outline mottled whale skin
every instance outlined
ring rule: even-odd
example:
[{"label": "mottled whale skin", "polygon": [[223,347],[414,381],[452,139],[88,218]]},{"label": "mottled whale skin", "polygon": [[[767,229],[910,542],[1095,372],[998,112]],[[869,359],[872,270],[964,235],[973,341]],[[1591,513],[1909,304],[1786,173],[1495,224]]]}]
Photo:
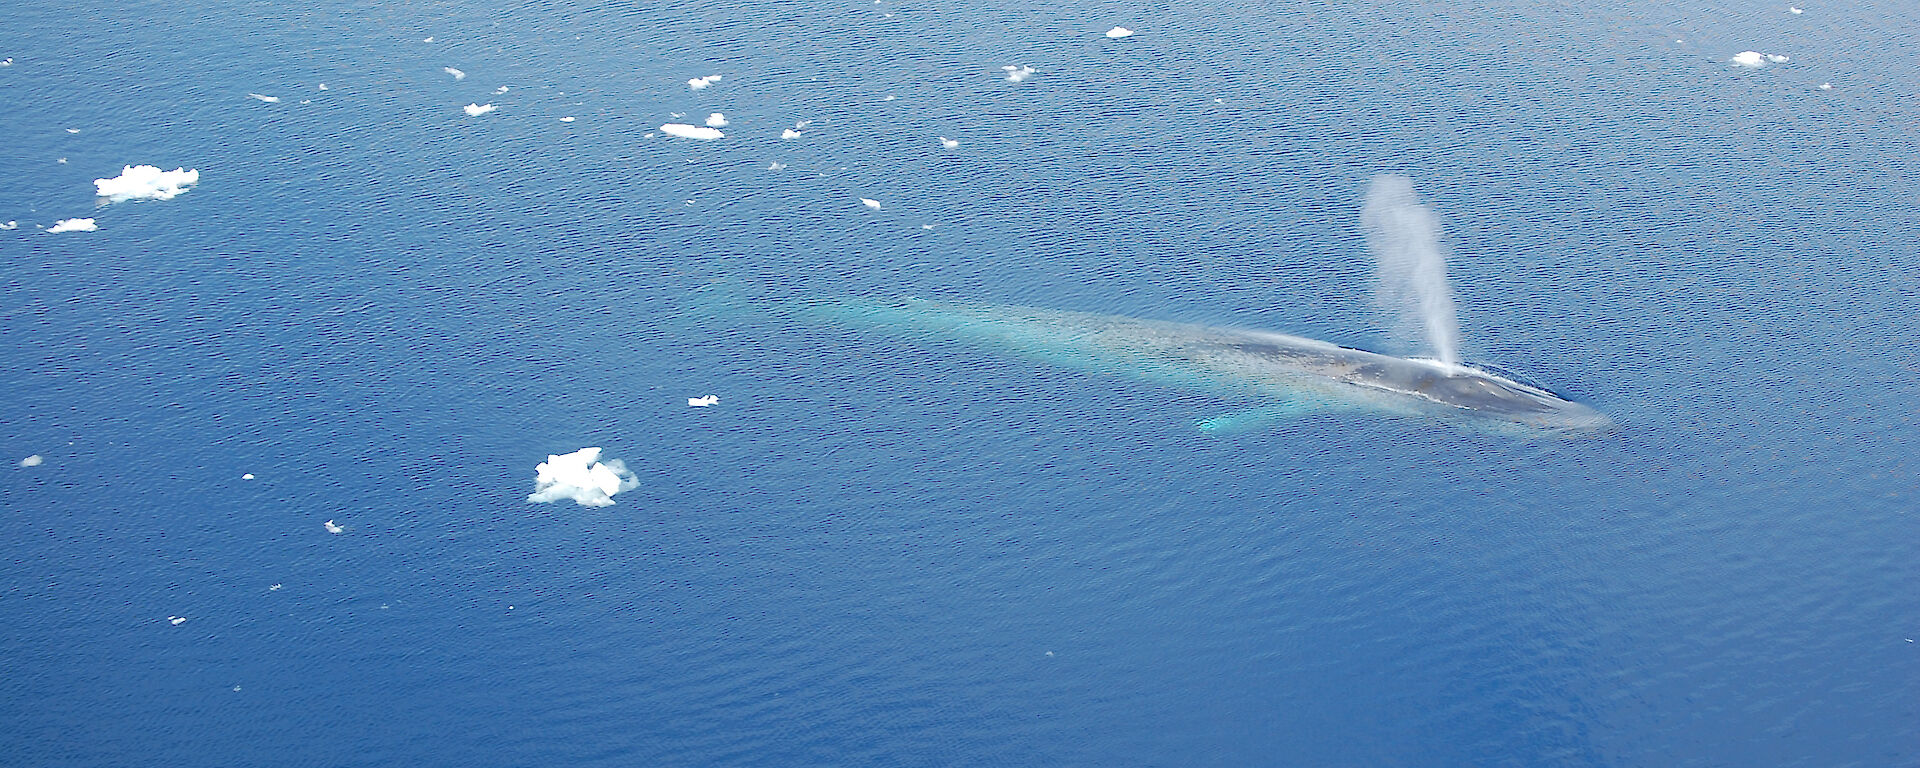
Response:
[{"label": "mottled whale skin", "polygon": [[1539,388],[1466,365],[1446,366],[1436,361],[1395,357],[1285,334],[1027,307],[902,300],[825,302],[813,305],[812,311],[842,322],[895,329],[917,328],[1006,348],[1027,356],[1077,368],[1129,375],[1175,384],[1210,385],[1266,395],[1276,402],[1302,404],[1305,411],[1345,406],[1405,414],[1468,418],[1556,431],[1583,432],[1605,429],[1613,422],[1598,411]]}]

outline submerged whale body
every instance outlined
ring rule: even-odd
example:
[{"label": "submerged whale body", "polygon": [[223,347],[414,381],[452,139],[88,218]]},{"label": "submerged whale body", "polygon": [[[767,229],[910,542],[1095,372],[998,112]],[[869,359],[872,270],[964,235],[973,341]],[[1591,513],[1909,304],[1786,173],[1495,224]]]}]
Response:
[{"label": "submerged whale body", "polygon": [[1017,306],[975,305],[905,299],[891,302],[829,302],[811,308],[839,321],[895,329],[916,328],[990,344],[1031,357],[1076,368],[1138,377],[1178,385],[1251,392],[1273,403],[1270,410],[1292,413],[1354,407],[1402,414],[1469,418],[1552,430],[1590,431],[1612,424],[1605,415],[1546,390],[1469,366],[1389,356],[1292,335]]}]

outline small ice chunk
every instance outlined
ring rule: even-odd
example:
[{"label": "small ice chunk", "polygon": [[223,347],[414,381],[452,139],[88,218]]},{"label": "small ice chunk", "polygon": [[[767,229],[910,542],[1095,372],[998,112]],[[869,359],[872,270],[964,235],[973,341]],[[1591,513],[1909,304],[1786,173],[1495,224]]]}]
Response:
[{"label": "small ice chunk", "polygon": [[80,133],[80,129],[69,128],[64,130],[69,134],[76,134]]},{"label": "small ice chunk", "polygon": [[251,473],[243,474],[242,479],[250,481],[255,479],[255,475]]},{"label": "small ice chunk", "polygon": [[344,528],[340,526],[333,520],[329,519],[323,524],[327,532],[331,534],[339,534],[344,532]]},{"label": "small ice chunk", "polygon": [[715,405],[719,400],[716,395],[711,394],[701,397],[688,398],[688,405],[694,407],[705,407]]},{"label": "small ice chunk", "polygon": [[1818,88],[1821,90],[1833,90],[1833,85],[1829,82],[1823,82]]},{"label": "small ice chunk", "polygon": [[574,122],[576,118],[570,116],[566,116],[559,119],[561,120],[559,121],[569,123]]},{"label": "small ice chunk", "polygon": [[44,463],[44,457],[36,454],[24,458],[18,462],[20,467],[34,467],[39,466]]},{"label": "small ice chunk", "polygon": [[945,137],[939,137],[939,141],[944,148],[950,149],[957,148],[961,142]]},{"label": "small ice chunk", "polygon": [[283,585],[279,583],[275,583],[269,586],[269,591],[277,591],[283,588]]},{"label": "small ice chunk", "polygon": [[1790,58],[1784,55],[1772,54],[1767,54],[1766,57],[1769,62],[1779,64],[1790,62]]},{"label": "small ice chunk", "polygon": [[780,170],[784,170],[788,165],[776,161],[769,164],[769,170],[779,171]]},{"label": "small ice chunk", "polygon": [[0,224],[0,230],[12,230],[17,229],[19,223],[15,220],[10,220]]},{"label": "small ice chunk", "polygon": [[471,103],[462,108],[468,116],[479,116],[493,111],[498,108],[490,103],[484,105]]},{"label": "small ice chunk", "polygon": [[12,57],[8,57],[3,60],[0,60],[0,66],[10,66],[14,63]]},{"label": "small ice chunk", "polygon": [[1007,65],[1002,67],[1002,70],[1006,72],[1006,80],[1009,82],[1022,82],[1037,71],[1029,66],[1023,66]]},{"label": "small ice chunk", "polygon": [[278,103],[281,99],[276,96],[271,96],[255,93],[246,94],[250,97],[266,103]]},{"label": "small ice chunk", "polygon": [[457,81],[463,80],[466,76],[466,72],[453,67],[443,67],[443,71],[451,76]]},{"label": "small ice chunk", "polygon": [[52,233],[75,232],[92,232],[98,229],[94,218],[73,218],[56,221],[53,226],[48,228],[45,232]]},{"label": "small ice chunk", "polygon": [[700,90],[708,87],[712,84],[722,81],[723,76],[717,74],[701,77],[696,77],[689,80],[688,83],[689,88],[695,90]]},{"label": "small ice chunk", "polygon": [[716,128],[690,125],[681,123],[668,123],[660,126],[661,131],[672,136],[708,141],[723,138],[724,134]]},{"label": "small ice chunk", "polygon": [[67,164],[69,160],[65,157],[61,157],[56,160],[56,164]]},{"label": "small ice chunk", "polygon": [[184,617],[176,616],[169,616],[168,620],[171,625],[177,626],[188,620]]},{"label": "small ice chunk", "polygon": [[197,183],[199,176],[198,171],[178,168],[171,171],[163,171],[159,167],[148,165],[129,166],[124,166],[119,177],[94,179],[98,195],[112,202],[139,199],[167,200],[186,192],[187,188]]},{"label": "small ice chunk", "polygon": [[323,82],[318,84],[318,89],[324,91],[329,89],[328,85]]},{"label": "small ice chunk", "polygon": [[1133,36],[1135,33],[1133,30],[1120,26],[1116,26],[1106,32],[1105,36],[1110,39],[1119,39]]},{"label": "small ice chunk", "polygon": [[1803,14],[1804,10],[1798,7],[1789,6],[1788,10],[1790,13],[1796,15]]},{"label": "small ice chunk", "polygon": [[1764,55],[1756,51],[1743,51],[1733,56],[1729,61],[1738,66],[1750,68],[1760,68],[1765,66],[1766,60]]},{"label": "small ice chunk", "polygon": [[801,136],[801,131],[794,129],[784,129],[780,138],[784,140],[788,140],[798,138]]},{"label": "small ice chunk", "polygon": [[493,92],[496,95],[505,94],[510,90],[510,86],[504,86],[504,85],[496,88]]},{"label": "small ice chunk", "polygon": [[866,198],[860,198],[860,202],[866,207],[873,210],[880,210],[883,206],[878,200]]},{"label": "small ice chunk", "polygon": [[528,502],[541,503],[571,498],[582,506],[605,506],[613,504],[612,495],[638,487],[638,481],[622,462],[613,459],[604,463],[598,461],[601,451],[600,447],[587,447],[569,454],[549,455],[548,461],[537,465],[536,491],[528,497]]},{"label": "small ice chunk", "polygon": [[705,120],[705,124],[710,127],[717,128],[722,128],[728,126],[729,122],[725,117],[723,113],[715,112],[709,115]]}]

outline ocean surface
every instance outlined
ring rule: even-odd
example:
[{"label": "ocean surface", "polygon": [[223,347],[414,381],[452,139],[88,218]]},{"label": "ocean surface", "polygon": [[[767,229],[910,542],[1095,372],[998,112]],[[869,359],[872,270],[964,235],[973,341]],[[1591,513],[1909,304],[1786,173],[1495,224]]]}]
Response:
[{"label": "ocean surface", "polygon": [[[1917,766],[1920,755],[1920,7],[1907,2],[1622,2],[937,3],[923,2],[102,2],[46,0],[9,7],[1,26],[0,250],[0,764],[23,766]],[[1444,420],[1329,411],[1230,436],[1194,427],[1248,403],[1109,371],[1073,369],[933,335],[793,322],[782,300],[916,296],[1281,331],[1369,349],[1387,348],[1358,212],[1376,175],[1404,174],[1443,223],[1466,360],[1507,368],[1614,417],[1616,429],[1587,437],[1513,436]],[[539,462],[594,445],[638,480],[609,506],[528,502]],[[92,181],[137,164],[198,170],[199,182],[174,199],[100,203]],[[729,124],[710,142],[662,132],[719,112]],[[48,233],[56,221],[85,217],[98,231]]]}]

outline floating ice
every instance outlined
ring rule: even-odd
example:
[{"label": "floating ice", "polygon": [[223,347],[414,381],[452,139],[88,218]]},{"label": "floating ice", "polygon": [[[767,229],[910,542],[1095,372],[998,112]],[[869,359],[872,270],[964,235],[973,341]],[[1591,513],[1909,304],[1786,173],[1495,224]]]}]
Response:
[{"label": "floating ice", "polygon": [[784,129],[780,138],[784,140],[788,140],[798,138],[801,136],[801,131],[794,129]]},{"label": "floating ice", "polygon": [[187,188],[197,183],[199,175],[197,170],[179,169],[164,171],[154,165],[124,166],[119,177],[95,179],[97,194],[113,202],[135,199],[148,199],[167,200],[185,192]]},{"label": "floating ice", "polygon": [[710,127],[717,128],[722,128],[728,126],[729,122],[725,117],[723,113],[716,112],[711,114],[705,119],[705,124]]},{"label": "floating ice", "polygon": [[1764,55],[1756,51],[1743,51],[1730,58],[1730,63],[1743,67],[1752,68],[1760,68],[1765,66],[1766,60]]},{"label": "floating ice", "polygon": [[1796,15],[1803,14],[1804,10],[1798,7],[1789,6],[1788,10],[1790,13]]},{"label": "floating ice", "polygon": [[689,398],[687,402],[689,406],[696,407],[705,407],[715,405],[719,400],[716,395],[710,394],[702,397]]},{"label": "floating ice", "polygon": [[283,588],[283,585],[279,583],[276,583],[269,586],[269,591],[277,591]]},{"label": "floating ice", "polygon": [[278,103],[281,99],[276,96],[271,96],[253,93],[246,94],[250,97],[266,103]]},{"label": "floating ice", "polygon": [[545,503],[569,498],[584,506],[606,506],[614,503],[610,497],[619,492],[637,488],[638,481],[619,460],[598,463],[601,451],[600,447],[589,447],[564,455],[549,455],[548,461],[537,465],[536,491],[528,497],[528,502]]},{"label": "floating ice", "polygon": [[493,92],[496,95],[503,94],[507,93],[511,87],[502,85],[496,88]]},{"label": "floating ice", "polygon": [[19,463],[20,467],[34,467],[39,466],[44,463],[44,457],[37,454],[23,458]]},{"label": "floating ice", "polygon": [[957,148],[961,142],[945,137],[939,137],[939,141],[944,148],[950,149]]},{"label": "floating ice", "polygon": [[497,107],[489,103],[484,105],[471,103],[462,108],[468,116],[479,116],[495,110]]},{"label": "floating ice", "polygon": [[560,121],[570,123],[575,121],[575,118],[571,116],[566,116],[561,118],[560,117]]},{"label": "floating ice", "polygon": [[776,161],[769,164],[769,170],[784,170],[788,165]]},{"label": "floating ice", "polygon": [[456,68],[450,67],[443,67],[444,72],[452,76],[456,81],[463,80],[466,76],[465,72]]},{"label": "floating ice", "polygon": [[1823,82],[1818,88],[1821,90],[1833,90],[1833,85],[1829,82]]},{"label": "floating ice", "polygon": [[0,224],[0,230],[12,230],[17,229],[19,223],[15,220],[10,220]]},{"label": "floating ice", "polygon": [[184,617],[176,616],[169,616],[168,620],[171,625],[177,626],[188,620]]},{"label": "floating ice", "polygon": [[0,66],[10,66],[14,63],[12,57],[8,57],[3,60],[0,60]]},{"label": "floating ice", "polygon": [[866,198],[860,198],[860,202],[866,207],[873,210],[880,210],[883,206],[878,200]]},{"label": "floating ice", "polygon": [[326,83],[318,83],[318,89],[324,91],[330,89]]},{"label": "floating ice", "polygon": [[344,528],[336,524],[334,520],[330,519],[323,524],[326,531],[331,534],[339,534],[344,532]]},{"label": "floating ice", "polygon": [[69,134],[76,134],[80,133],[80,129],[69,128],[64,130]]},{"label": "floating ice", "polygon": [[702,140],[714,140],[724,137],[723,133],[715,128],[710,127],[696,126],[680,123],[668,123],[659,127],[661,131],[673,136]]},{"label": "floating ice", "polygon": [[435,38],[432,36],[424,38],[422,42],[427,43],[433,43]]},{"label": "floating ice", "polygon": [[702,77],[691,78],[688,82],[689,89],[698,90],[703,89],[722,80],[724,76],[716,74]]},{"label": "floating ice", "polygon": [[247,473],[242,475],[242,479],[250,481],[255,479],[255,474]]},{"label": "floating ice", "polygon": [[1786,63],[1790,61],[1789,57],[1783,55],[1773,54],[1767,54],[1766,57],[1769,62],[1778,64],[1781,63]]},{"label": "floating ice", "polygon": [[1117,39],[1129,37],[1136,33],[1132,30],[1124,27],[1116,26],[1106,32],[1105,36],[1110,39]]},{"label": "floating ice", "polygon": [[56,221],[54,225],[45,230],[49,233],[78,232],[90,232],[98,229],[94,218],[74,218]]},{"label": "floating ice", "polygon": [[1023,66],[1007,65],[1002,67],[1002,70],[1006,72],[1006,80],[1010,82],[1022,82],[1037,71],[1029,66]]}]

